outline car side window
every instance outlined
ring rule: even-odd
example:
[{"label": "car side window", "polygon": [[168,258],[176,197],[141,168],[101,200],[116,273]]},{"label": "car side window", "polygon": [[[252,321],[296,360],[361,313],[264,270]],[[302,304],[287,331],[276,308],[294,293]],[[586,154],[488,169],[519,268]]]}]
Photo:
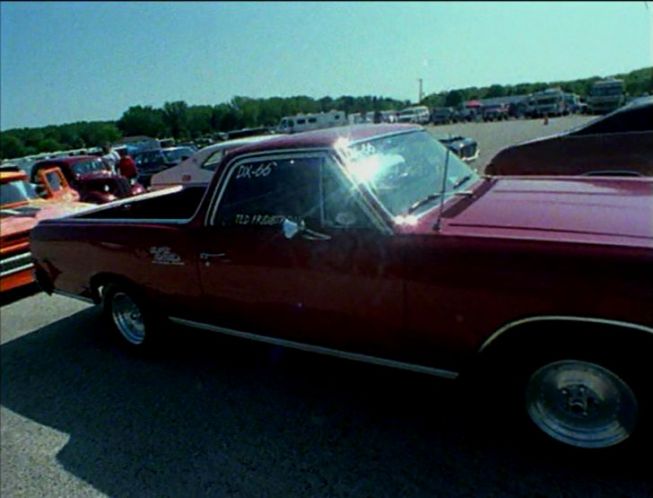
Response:
[{"label": "car side window", "polygon": [[50,171],[45,174],[45,179],[50,186],[52,192],[57,192],[63,188],[63,185],[60,177],[57,171]]},{"label": "car side window", "polygon": [[356,193],[352,191],[353,184],[337,171],[337,166],[332,162],[327,160],[323,166],[322,171],[322,195],[324,206],[323,210],[324,214],[323,226],[329,228],[343,229],[360,228],[372,228],[373,224],[356,200]]},{"label": "car side window", "polygon": [[224,155],[224,151],[225,150],[221,149],[216,151],[209,155],[209,156],[204,162],[201,166],[202,169],[206,169],[214,172],[216,168],[221,161]]},{"label": "car side window", "polygon": [[303,221],[309,226],[320,226],[323,215],[320,199],[320,174],[323,157],[286,157],[285,158],[259,159],[240,163],[232,171],[229,177],[214,220],[214,225],[224,227],[243,226],[276,226],[281,224],[284,218],[299,222]]}]

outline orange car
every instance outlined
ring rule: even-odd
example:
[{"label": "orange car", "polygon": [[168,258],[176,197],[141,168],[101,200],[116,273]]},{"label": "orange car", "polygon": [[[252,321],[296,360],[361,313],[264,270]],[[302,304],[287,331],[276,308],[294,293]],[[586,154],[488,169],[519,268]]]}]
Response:
[{"label": "orange car", "polygon": [[0,293],[34,282],[32,258],[29,249],[29,232],[40,220],[58,217],[85,209],[95,205],[78,202],[79,194],[71,189],[58,168],[52,168],[40,172],[38,186],[41,191],[39,196],[34,185],[28,182],[26,173],[18,170],[0,170]]}]

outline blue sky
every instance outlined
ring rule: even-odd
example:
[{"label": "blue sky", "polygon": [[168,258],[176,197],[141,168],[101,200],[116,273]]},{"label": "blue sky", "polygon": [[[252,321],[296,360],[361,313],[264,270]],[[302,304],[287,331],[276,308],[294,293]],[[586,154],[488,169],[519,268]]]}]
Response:
[{"label": "blue sky", "polygon": [[349,95],[379,95],[415,101],[418,93],[418,78],[423,78],[425,94],[467,86],[561,80],[618,73],[653,65],[653,2],[628,2],[494,3],[482,2],[350,3],[208,2],[187,3],[165,2],[46,2],[0,2],[0,129],[88,120],[117,119],[131,105],[161,106],[165,101],[184,100],[190,104],[215,104],[228,101],[235,95],[258,97],[305,95],[315,97]]}]

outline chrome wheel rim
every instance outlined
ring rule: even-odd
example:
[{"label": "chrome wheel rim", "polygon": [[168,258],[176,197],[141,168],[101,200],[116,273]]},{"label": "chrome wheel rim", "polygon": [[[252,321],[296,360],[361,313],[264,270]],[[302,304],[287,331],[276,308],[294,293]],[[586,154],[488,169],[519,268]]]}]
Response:
[{"label": "chrome wheel rim", "polygon": [[142,344],[145,339],[145,328],[141,310],[131,297],[122,292],[117,292],[112,296],[111,305],[112,317],[115,324],[122,337],[131,344],[136,345]]},{"label": "chrome wheel rim", "polygon": [[572,446],[584,448],[605,448],[619,444],[632,435],[637,418],[638,408],[637,399],[628,384],[611,371],[597,364],[575,360],[564,360],[545,365],[534,373],[529,380],[526,395],[527,410],[531,419],[539,429],[558,441]]}]

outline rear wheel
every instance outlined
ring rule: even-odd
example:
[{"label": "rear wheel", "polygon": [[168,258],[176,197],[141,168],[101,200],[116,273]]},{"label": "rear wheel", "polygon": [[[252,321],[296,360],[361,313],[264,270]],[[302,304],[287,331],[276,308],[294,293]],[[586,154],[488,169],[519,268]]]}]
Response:
[{"label": "rear wheel", "polygon": [[113,326],[115,334],[122,346],[132,350],[147,350],[161,336],[162,328],[162,321],[153,315],[144,298],[129,285],[109,284],[103,290],[102,294],[105,312]]}]

